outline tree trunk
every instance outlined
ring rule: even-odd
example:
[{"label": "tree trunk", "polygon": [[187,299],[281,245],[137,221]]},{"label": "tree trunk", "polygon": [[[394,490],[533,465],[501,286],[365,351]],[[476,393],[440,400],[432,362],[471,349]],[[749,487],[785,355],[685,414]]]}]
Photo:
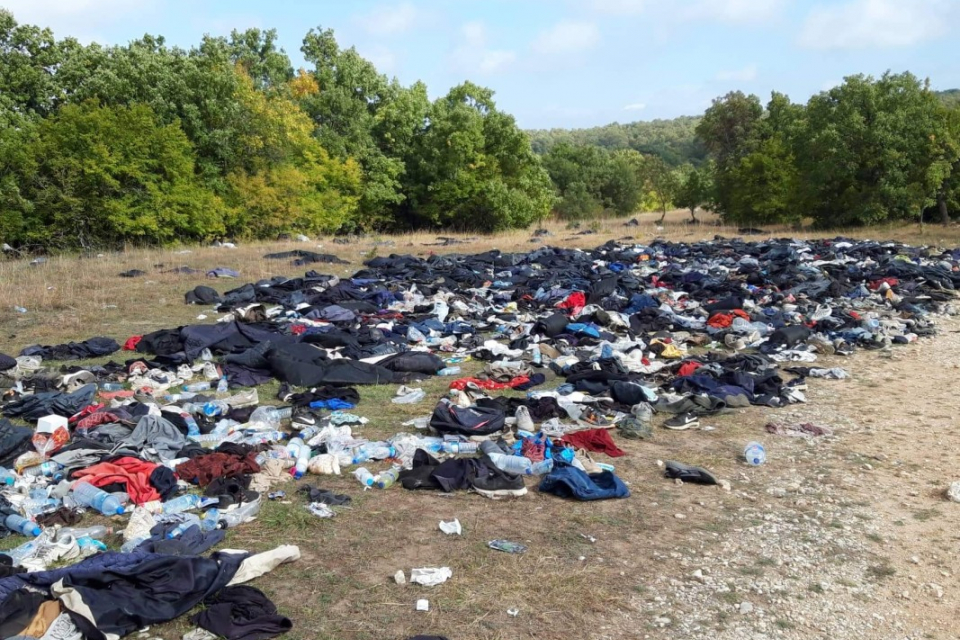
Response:
[{"label": "tree trunk", "polygon": [[696,211],[696,207],[691,207],[690,210],[693,223],[697,223],[698,221],[695,214]]},{"label": "tree trunk", "polygon": [[950,225],[950,217],[945,194],[942,188],[937,194],[937,202],[941,218],[941,223],[945,226]]},{"label": "tree trunk", "polygon": [[659,225],[662,225],[665,219],[666,213],[667,213],[665,208],[662,209],[662,214],[658,222]]}]

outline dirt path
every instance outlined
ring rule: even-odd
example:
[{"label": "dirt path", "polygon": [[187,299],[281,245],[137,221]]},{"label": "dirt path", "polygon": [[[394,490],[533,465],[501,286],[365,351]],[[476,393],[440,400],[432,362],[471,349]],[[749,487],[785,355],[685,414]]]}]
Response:
[{"label": "dirt path", "polygon": [[718,432],[758,434],[766,421],[812,422],[834,428],[835,436],[815,441],[763,435],[770,457],[762,468],[720,466],[728,472],[733,491],[721,495],[695,486],[674,487],[678,495],[666,509],[686,516],[679,524],[697,519],[705,508],[717,517],[704,529],[679,525],[674,550],[652,556],[661,568],[651,582],[638,588],[631,604],[641,616],[628,615],[622,634],[604,637],[756,639],[764,638],[899,639],[960,637],[960,594],[956,586],[960,506],[944,499],[946,485],[960,478],[960,433],[957,429],[957,377],[960,372],[960,320],[941,319],[939,337],[888,352],[861,352],[849,360],[831,359],[834,366],[847,366],[853,376],[847,381],[812,381],[807,404],[784,410],[754,411],[717,421]]}]

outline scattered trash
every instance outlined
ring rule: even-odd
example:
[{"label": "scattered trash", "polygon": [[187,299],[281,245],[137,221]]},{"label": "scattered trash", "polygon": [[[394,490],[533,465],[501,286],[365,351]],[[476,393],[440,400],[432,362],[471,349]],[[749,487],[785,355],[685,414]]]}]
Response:
[{"label": "scattered trash", "polygon": [[272,501],[286,498],[286,493],[283,491],[276,491],[268,493],[268,499]]},{"label": "scattered trash", "polygon": [[439,523],[439,527],[442,532],[448,535],[462,535],[462,528],[460,523],[458,519],[454,519],[454,520],[450,522],[446,522],[442,521]]},{"label": "scattered trash", "polygon": [[507,614],[511,616],[512,617],[517,617],[521,611],[517,608],[511,608],[507,610]]},{"label": "scattered trash", "polygon": [[593,536],[581,533],[580,536],[586,540],[591,543],[596,543],[597,539]]},{"label": "scattered trash", "polygon": [[419,599],[416,603],[416,611],[429,612],[429,601],[425,599]]},{"label": "scattered trash", "polygon": [[13,309],[16,313],[23,314],[27,313],[29,311],[25,308],[20,306],[14,306]]},{"label": "scattered trash", "polygon": [[713,485],[718,484],[716,477],[711,473],[703,468],[684,464],[676,461],[666,461],[665,473],[665,477],[672,479],[678,479],[684,482],[688,482],[698,484]]},{"label": "scattered trash", "polygon": [[417,568],[411,570],[410,582],[426,586],[436,586],[445,582],[452,577],[452,570],[448,567],[443,567],[439,568]]},{"label": "scattered trash", "polygon": [[950,500],[954,502],[960,503],[960,481],[956,481],[951,483],[950,487],[948,488],[947,495]]},{"label": "scattered trash", "polygon": [[488,542],[488,548],[513,554],[521,554],[527,551],[527,546],[522,544],[505,540],[498,540],[500,539]]},{"label": "scattered trash", "polygon": [[402,570],[398,570],[394,575],[393,578],[396,584],[401,585],[406,584],[406,579],[405,574]]},{"label": "scattered trash", "polygon": [[755,441],[747,444],[744,450],[744,457],[747,463],[753,466],[759,466],[765,463],[766,457],[765,447],[760,443]]},{"label": "scattered trash", "polygon": [[205,320],[209,317],[205,314],[200,314],[197,316],[197,320]]},{"label": "scattered trash", "polygon": [[331,518],[335,516],[335,512],[324,503],[315,502],[308,505],[307,509],[314,515],[320,518]]}]

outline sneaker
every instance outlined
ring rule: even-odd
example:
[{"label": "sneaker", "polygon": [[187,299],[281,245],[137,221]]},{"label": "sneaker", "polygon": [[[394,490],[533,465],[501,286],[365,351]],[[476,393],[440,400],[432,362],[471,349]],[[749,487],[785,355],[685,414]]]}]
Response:
[{"label": "sneaker", "polygon": [[211,362],[204,362],[202,369],[202,376],[206,379],[212,381],[217,380],[221,377],[219,372],[216,366]]},{"label": "sneaker", "polygon": [[610,421],[602,414],[592,407],[585,405],[582,408],[579,420],[595,427],[607,427],[611,426]]},{"label": "sneaker", "polygon": [[241,408],[258,405],[259,401],[258,392],[256,388],[248,388],[224,399],[223,401],[233,408]]},{"label": "sneaker", "polygon": [[320,422],[320,417],[312,410],[307,407],[294,407],[292,414],[292,427],[296,429],[301,429],[308,427],[316,426]]},{"label": "sneaker", "polygon": [[574,466],[578,466],[577,462],[585,473],[590,474],[600,473],[604,470],[595,462],[594,462],[587,452],[579,449],[575,451]]},{"label": "sneaker", "polygon": [[536,428],[529,412],[528,406],[521,406],[517,408],[515,415],[517,421],[516,425],[518,430],[521,430],[529,432],[534,432]]},{"label": "sneaker", "polygon": [[789,386],[784,386],[781,391],[781,396],[790,403],[802,403],[806,402],[805,395],[799,390]]},{"label": "sneaker", "polygon": [[714,485],[718,484],[716,477],[708,471],[702,468],[688,465],[674,461],[666,461],[665,465],[665,477],[673,479],[679,479],[686,482],[709,485]]},{"label": "sneaker", "polygon": [[743,338],[729,332],[724,338],[724,342],[727,347],[732,349],[735,351],[740,351],[746,349],[746,343]]},{"label": "sneaker", "polygon": [[191,380],[194,376],[194,372],[192,370],[189,365],[180,365],[177,370],[177,377],[187,381]]},{"label": "sneaker", "polygon": [[522,496],[527,493],[527,489],[521,476],[506,473],[499,469],[487,457],[486,464],[481,467],[486,469],[486,473],[479,473],[472,483],[474,489],[478,494],[491,499],[497,499]]},{"label": "sneaker", "polygon": [[695,428],[699,428],[700,425],[698,416],[692,413],[685,413],[676,416],[664,422],[663,426],[668,429],[675,430],[685,430]]}]

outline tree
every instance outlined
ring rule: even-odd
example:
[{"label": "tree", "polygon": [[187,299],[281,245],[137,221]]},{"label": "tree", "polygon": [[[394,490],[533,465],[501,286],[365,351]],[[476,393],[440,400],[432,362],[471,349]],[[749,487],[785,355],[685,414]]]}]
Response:
[{"label": "tree", "polygon": [[804,210],[814,217],[818,226],[858,225],[872,224],[891,219],[917,219],[925,208],[932,206],[956,159],[956,149],[951,143],[950,127],[937,97],[928,86],[909,73],[897,74],[886,73],[878,80],[862,75],[847,77],[841,85],[811,98],[807,106],[803,135],[798,137],[799,201]]},{"label": "tree", "polygon": [[680,183],[674,201],[675,205],[690,209],[692,222],[697,222],[696,213],[697,208],[708,207],[712,203],[714,186],[712,172],[713,168],[711,163],[706,163],[700,167],[695,167],[691,165],[683,165],[680,172]]},{"label": "tree", "polygon": [[661,214],[658,224],[662,224],[665,219],[666,213],[678,191],[679,185],[679,179],[677,173],[672,169],[661,159],[654,156],[646,159],[644,166],[644,176],[647,187],[654,196]]},{"label": "tree", "polygon": [[204,239],[223,231],[223,204],[196,180],[191,144],[177,125],[161,125],[149,106],[102,107],[91,101],[78,105],[69,105],[39,124],[36,136],[26,151],[32,159],[34,171],[24,182],[23,198],[29,202],[29,212],[39,224],[30,225],[25,241],[51,245],[61,248],[113,245],[132,240],[150,243],[161,243],[187,239]]}]

